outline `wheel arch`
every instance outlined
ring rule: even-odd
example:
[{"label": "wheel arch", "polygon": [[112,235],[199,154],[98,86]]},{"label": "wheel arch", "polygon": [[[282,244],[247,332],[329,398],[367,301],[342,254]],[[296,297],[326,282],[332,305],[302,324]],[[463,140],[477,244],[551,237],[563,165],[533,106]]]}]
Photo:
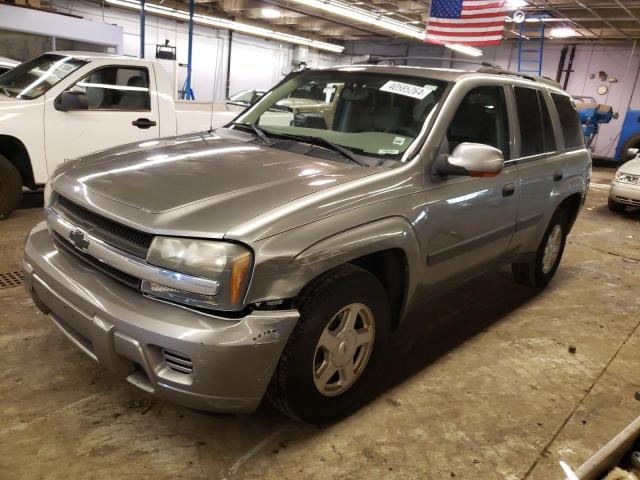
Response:
[{"label": "wheel arch", "polygon": [[0,135],[0,155],[4,156],[14,165],[20,174],[22,179],[22,184],[27,187],[32,188],[36,187],[31,161],[27,148],[22,141],[15,137],[10,135]]},{"label": "wheel arch", "polygon": [[314,285],[330,272],[341,265],[350,264],[368,271],[378,278],[389,296],[393,327],[397,328],[401,323],[421,276],[420,245],[413,229],[404,217],[389,217],[323,238],[306,247],[286,262],[278,262],[276,258],[262,262],[257,262],[253,277],[260,280],[251,285],[247,301],[252,303],[277,299],[295,299]]}]

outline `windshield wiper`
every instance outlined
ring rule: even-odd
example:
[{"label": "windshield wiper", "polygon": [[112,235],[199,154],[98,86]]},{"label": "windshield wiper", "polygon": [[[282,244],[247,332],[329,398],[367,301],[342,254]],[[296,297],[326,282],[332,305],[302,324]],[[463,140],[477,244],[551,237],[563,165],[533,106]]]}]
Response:
[{"label": "windshield wiper", "polygon": [[311,144],[327,148],[339,153],[344,157],[361,166],[368,166],[360,160],[348,149],[322,137],[318,136],[297,135],[291,134],[278,134],[278,135]]},{"label": "windshield wiper", "polygon": [[248,127],[252,129],[256,137],[264,144],[268,146],[272,146],[272,141],[268,138],[264,131],[258,127],[254,124],[251,123],[233,122],[232,123],[233,126],[241,126]]}]

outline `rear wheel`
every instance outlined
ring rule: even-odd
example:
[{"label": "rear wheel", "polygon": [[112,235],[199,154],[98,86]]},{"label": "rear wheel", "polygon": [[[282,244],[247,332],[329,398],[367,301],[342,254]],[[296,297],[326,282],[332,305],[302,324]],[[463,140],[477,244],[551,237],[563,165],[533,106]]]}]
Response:
[{"label": "rear wheel", "polygon": [[512,264],[512,271],[514,279],[517,283],[538,288],[545,287],[553,277],[560,263],[566,241],[566,237],[568,230],[568,223],[566,214],[563,209],[558,209],[554,214],[547,228],[537,251],[535,258],[528,262],[520,262]]},{"label": "rear wheel", "polygon": [[6,218],[17,206],[21,196],[22,190],[22,179],[19,172],[13,164],[4,156],[0,155],[0,220]]},{"label": "rear wheel", "polygon": [[303,295],[299,303],[300,319],[283,352],[267,394],[271,402],[284,413],[300,420],[313,423],[326,421],[351,413],[371,389],[375,366],[380,360],[389,329],[389,307],[385,290],[375,276],[364,270],[351,265],[345,265],[328,274]]},{"label": "rear wheel", "polygon": [[622,204],[617,202],[610,197],[608,199],[608,208],[612,211],[616,212],[620,212],[624,211],[626,207]]}]

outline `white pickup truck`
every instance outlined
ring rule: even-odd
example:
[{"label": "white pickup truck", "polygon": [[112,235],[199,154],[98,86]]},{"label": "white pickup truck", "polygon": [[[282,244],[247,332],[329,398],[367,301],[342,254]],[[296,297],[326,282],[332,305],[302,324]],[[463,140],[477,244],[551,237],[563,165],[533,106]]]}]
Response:
[{"label": "white pickup truck", "polygon": [[[115,146],[132,142],[150,142],[162,137],[211,129],[212,105],[208,102],[174,101],[173,87],[161,67],[152,61],[102,54],[78,52],[56,52],[44,54],[20,65],[0,76],[0,220],[9,215],[19,202],[23,187],[35,189],[43,185],[55,167],[66,160]],[[229,112],[225,118],[229,122],[237,113]],[[220,124],[224,120],[216,119],[215,123]]]}]

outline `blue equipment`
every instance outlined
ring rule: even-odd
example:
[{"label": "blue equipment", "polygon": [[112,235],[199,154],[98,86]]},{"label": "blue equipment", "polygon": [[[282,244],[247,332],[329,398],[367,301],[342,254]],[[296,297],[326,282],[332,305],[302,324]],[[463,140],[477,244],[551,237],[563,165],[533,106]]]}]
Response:
[{"label": "blue equipment", "polygon": [[576,108],[578,112],[583,131],[587,148],[589,148],[598,132],[599,124],[607,124],[614,118],[616,118],[616,114],[614,114],[612,106],[597,103],[592,97],[577,97],[572,97],[577,100],[589,100],[589,102],[580,101],[576,101]]}]

